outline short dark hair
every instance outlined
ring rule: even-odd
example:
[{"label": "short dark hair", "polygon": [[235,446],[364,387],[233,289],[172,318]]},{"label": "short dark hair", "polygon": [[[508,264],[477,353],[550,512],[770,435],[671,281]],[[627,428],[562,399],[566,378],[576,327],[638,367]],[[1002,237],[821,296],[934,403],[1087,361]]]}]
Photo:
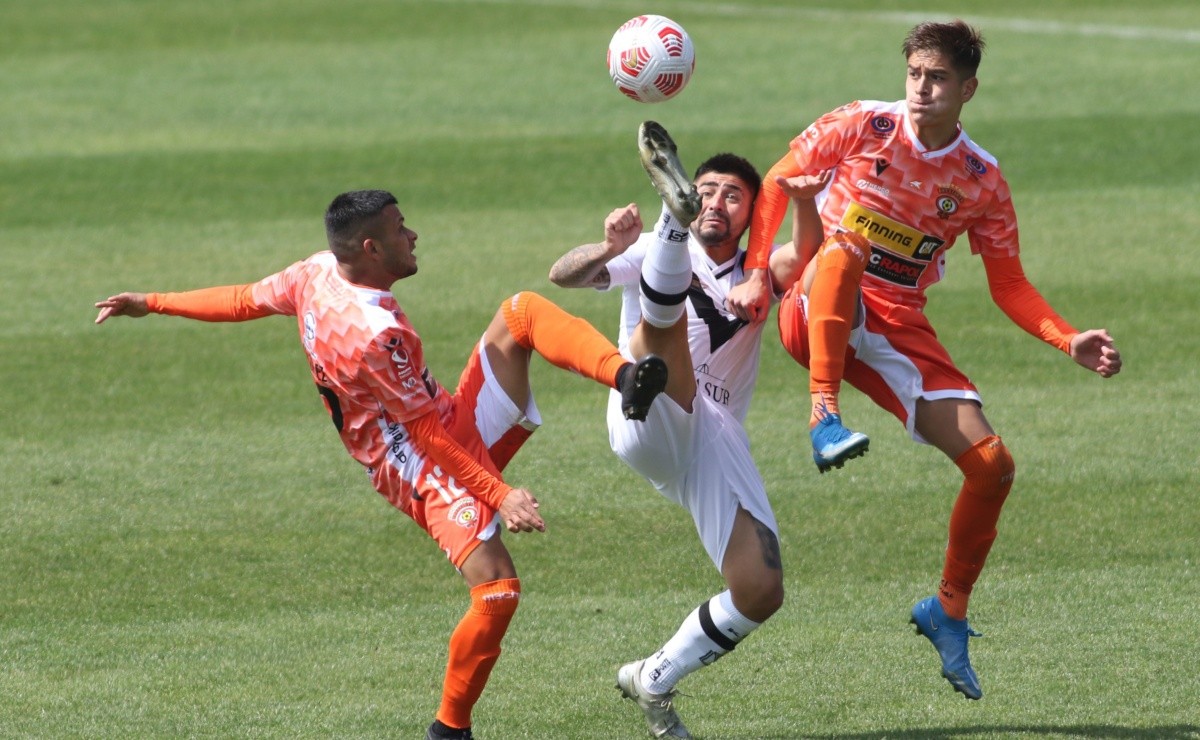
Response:
[{"label": "short dark hair", "polygon": [[960,19],[948,23],[926,22],[919,24],[910,30],[903,43],[902,50],[906,60],[918,51],[932,51],[944,54],[950,58],[952,66],[965,79],[975,76],[986,44],[982,34],[976,29]]},{"label": "short dark hair", "polygon": [[726,152],[717,154],[702,162],[696,170],[693,181],[698,180],[702,175],[711,172],[736,176],[744,182],[751,190],[751,202],[756,198],[761,188],[761,177],[756,168],[746,159],[738,155]]},{"label": "short dark hair", "polygon": [[324,219],[328,243],[335,254],[348,248],[368,224],[380,214],[385,207],[399,203],[394,195],[385,190],[359,190],[342,193],[335,197],[326,210]]}]

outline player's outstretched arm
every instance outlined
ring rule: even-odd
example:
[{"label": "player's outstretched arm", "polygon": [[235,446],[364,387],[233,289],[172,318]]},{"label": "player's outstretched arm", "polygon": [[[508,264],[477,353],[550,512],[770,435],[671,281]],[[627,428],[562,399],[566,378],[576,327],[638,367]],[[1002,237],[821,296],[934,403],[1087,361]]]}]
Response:
[{"label": "player's outstretched arm", "polygon": [[789,202],[788,194],[779,186],[779,178],[787,179],[803,174],[790,151],[774,165],[763,179],[762,186],[755,202],[749,228],[745,276],[743,282],[731,288],[726,298],[726,308],[739,319],[757,323],[766,319],[770,308],[770,277],[768,269],[771,245],[786,215]]},{"label": "player's outstretched arm", "polygon": [[94,323],[99,325],[112,316],[126,316],[134,318],[145,317],[149,312],[145,293],[124,292],[95,303],[95,307],[99,309],[99,313]]},{"label": "player's outstretched arm", "polygon": [[1073,337],[1070,343],[1070,355],[1076,363],[1106,378],[1111,377],[1120,372],[1122,365],[1122,358],[1111,337],[1105,328],[1080,332]]},{"label": "player's outstretched arm", "polygon": [[832,170],[827,170],[818,175],[801,175],[788,178],[777,176],[776,183],[791,199],[794,207],[792,241],[771,253],[769,267],[772,291],[778,293],[785,291],[800,278],[806,265],[814,258],[824,239],[823,225],[813,199],[827,186],[832,175]]},{"label": "player's outstretched arm", "polygon": [[757,268],[746,270],[744,280],[730,289],[726,297],[726,308],[739,319],[756,323],[763,321],[767,316],[770,306],[770,297],[768,284],[769,274],[766,269]]}]

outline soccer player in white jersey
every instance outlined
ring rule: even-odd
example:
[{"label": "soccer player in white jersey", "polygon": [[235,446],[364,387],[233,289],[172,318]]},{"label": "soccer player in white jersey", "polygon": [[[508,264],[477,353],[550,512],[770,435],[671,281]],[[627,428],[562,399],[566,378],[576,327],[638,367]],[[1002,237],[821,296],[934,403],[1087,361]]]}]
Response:
[{"label": "soccer player in white jersey", "polygon": [[[613,210],[604,221],[604,242],[579,246],[562,256],[550,270],[550,280],[563,287],[623,288],[619,349],[628,358],[662,357],[667,367],[667,389],[652,403],[645,422],[636,425],[623,418],[618,397],[611,397],[607,416],[612,450],[666,497],[689,510],[706,551],[723,576],[728,587],[690,613],[673,636],[651,656],[620,667],[617,687],[641,708],[654,737],[690,738],[673,705],[677,681],[730,651],[783,604],[783,584],[776,523],[743,426],[758,370],[762,324],[742,321],[725,311],[725,293],[743,279],[744,251],[738,246],[760,186],[760,177],[749,161],[732,154],[718,154],[703,163],[689,180],[677,158],[675,145],[663,127],[648,121],[639,129],[639,149],[643,164],[665,203],[654,229],[646,234],[636,203]],[[821,241],[821,225],[812,198],[823,188],[828,176],[807,176],[779,183],[796,201],[793,242],[772,251],[769,270],[774,294],[779,296],[798,279],[803,265],[799,255],[815,249]]]}]

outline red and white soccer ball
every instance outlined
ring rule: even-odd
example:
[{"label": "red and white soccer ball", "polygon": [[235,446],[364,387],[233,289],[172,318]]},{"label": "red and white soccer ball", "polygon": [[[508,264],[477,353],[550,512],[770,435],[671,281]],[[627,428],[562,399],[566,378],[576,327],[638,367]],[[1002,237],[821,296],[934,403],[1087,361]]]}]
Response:
[{"label": "red and white soccer ball", "polygon": [[681,92],[692,76],[695,63],[695,50],[691,39],[681,25],[661,15],[641,15],[631,19],[618,28],[609,43],[607,58],[609,73],[619,91],[636,101],[647,103],[661,102],[669,99]]}]

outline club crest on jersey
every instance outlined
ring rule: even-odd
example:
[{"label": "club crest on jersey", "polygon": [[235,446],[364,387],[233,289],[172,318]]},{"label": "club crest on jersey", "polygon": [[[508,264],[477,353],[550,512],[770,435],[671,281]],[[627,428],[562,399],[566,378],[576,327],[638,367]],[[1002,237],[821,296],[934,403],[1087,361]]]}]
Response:
[{"label": "club crest on jersey", "polygon": [[961,203],[966,197],[964,193],[958,188],[953,185],[941,185],[937,187],[937,195],[935,201],[938,216],[942,219],[948,219],[958,211]]},{"label": "club crest on jersey", "polygon": [[893,119],[887,116],[879,115],[872,119],[870,124],[877,137],[883,138],[891,134],[895,128],[896,124]]},{"label": "club crest on jersey", "polygon": [[478,511],[476,501],[473,497],[468,497],[459,498],[451,505],[448,515],[448,519],[463,528],[469,528],[473,526],[478,518]]}]

